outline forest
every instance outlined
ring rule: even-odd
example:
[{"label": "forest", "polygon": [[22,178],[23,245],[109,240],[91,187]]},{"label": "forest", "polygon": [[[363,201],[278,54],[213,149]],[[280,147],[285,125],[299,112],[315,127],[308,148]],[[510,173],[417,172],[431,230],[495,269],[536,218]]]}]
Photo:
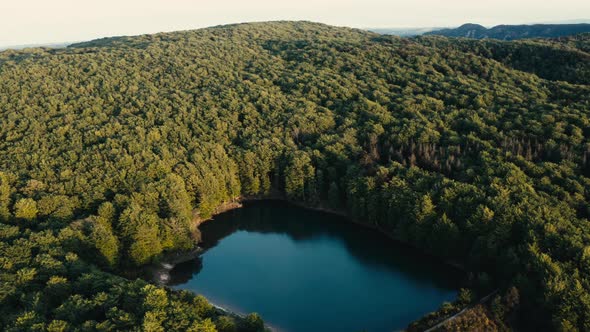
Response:
[{"label": "forest", "polygon": [[513,25],[500,25],[488,28],[478,24],[472,24],[468,23],[456,28],[450,28],[426,32],[425,35],[440,35],[448,37],[460,37],[480,39],[485,39],[490,38],[504,40],[511,40],[535,38],[552,38],[570,36],[590,32],[590,24],[585,23],[573,24],[535,24]]},{"label": "forest", "polygon": [[190,31],[100,39],[59,49],[41,48],[0,51],[0,331],[31,331],[141,330],[152,331],[262,331],[265,325],[256,313],[241,320],[217,312],[203,297],[123,277],[123,271],[158,261],[166,253],[191,249],[200,239],[194,220],[210,217],[218,206],[245,198],[280,193],[285,199],[312,207],[331,208],[440,258],[459,262],[470,272],[471,286],[458,300],[408,327],[419,330],[495,289],[497,293],[488,306],[480,306],[442,330],[525,330],[590,331],[590,74],[590,34],[555,39],[508,42],[464,40],[431,35],[410,39],[307,22],[271,22],[222,26]]}]

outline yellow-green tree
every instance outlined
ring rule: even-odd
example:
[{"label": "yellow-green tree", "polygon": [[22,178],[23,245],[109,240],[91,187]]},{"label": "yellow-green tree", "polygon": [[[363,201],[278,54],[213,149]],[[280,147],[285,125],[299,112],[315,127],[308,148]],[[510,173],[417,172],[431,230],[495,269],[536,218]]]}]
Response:
[{"label": "yellow-green tree", "polygon": [[36,201],[30,198],[22,198],[15,203],[14,210],[15,210],[14,214],[16,218],[28,220],[34,220],[37,216],[38,210]]}]

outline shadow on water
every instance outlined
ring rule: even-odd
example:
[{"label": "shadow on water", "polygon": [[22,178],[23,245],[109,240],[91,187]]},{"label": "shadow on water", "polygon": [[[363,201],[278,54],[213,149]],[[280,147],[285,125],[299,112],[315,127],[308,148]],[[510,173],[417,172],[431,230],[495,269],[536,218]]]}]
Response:
[{"label": "shadow on water", "polygon": [[[301,208],[285,201],[250,201],[244,204],[244,208],[233,210],[219,215],[199,227],[202,234],[202,246],[206,251],[216,246],[225,238],[239,231],[244,231],[265,234],[282,234],[297,242],[313,241],[324,236],[342,242],[349,254],[356,258],[358,262],[367,268],[396,271],[411,276],[413,280],[429,281],[442,288],[459,288],[465,277],[464,273],[434,257],[424,254],[405,244],[395,241],[375,230],[350,222],[343,217],[329,213]],[[203,258],[199,257],[193,260],[177,265],[171,273],[170,285],[177,285],[186,283],[203,268]],[[439,277],[431,278],[434,270]]]},{"label": "shadow on water", "polygon": [[239,313],[258,312],[273,326],[283,331],[389,331],[402,329],[412,321],[437,308],[444,302],[455,299],[464,273],[430,256],[425,255],[410,247],[392,240],[375,230],[347,221],[344,217],[303,208],[280,201],[247,202],[243,208],[224,213],[201,225],[203,254],[196,259],[176,266],[170,273],[170,285],[202,294],[217,304]]}]

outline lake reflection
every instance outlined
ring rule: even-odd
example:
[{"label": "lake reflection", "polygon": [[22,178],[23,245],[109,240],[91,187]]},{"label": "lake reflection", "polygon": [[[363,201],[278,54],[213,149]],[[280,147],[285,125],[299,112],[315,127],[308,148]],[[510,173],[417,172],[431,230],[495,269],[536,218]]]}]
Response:
[{"label": "lake reflection", "polygon": [[203,238],[202,246],[208,250],[195,260],[179,265],[171,271],[171,283],[175,288],[186,289],[202,294],[214,303],[240,313],[257,312],[272,326],[284,331],[387,331],[403,329],[412,321],[439,307],[442,302],[454,300],[462,275],[450,267],[391,240],[377,232],[349,222],[342,217],[301,208],[277,200],[247,203],[244,208],[225,213],[200,226]]}]

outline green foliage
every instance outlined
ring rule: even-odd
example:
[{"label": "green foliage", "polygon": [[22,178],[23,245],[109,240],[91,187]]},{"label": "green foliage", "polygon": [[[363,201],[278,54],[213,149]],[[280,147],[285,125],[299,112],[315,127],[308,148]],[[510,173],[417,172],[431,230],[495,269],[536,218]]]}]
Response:
[{"label": "green foliage", "polygon": [[314,182],[315,178],[315,170],[311,163],[311,159],[305,152],[299,152],[292,156],[292,158],[285,170],[285,192],[288,198],[295,201],[307,201],[314,202],[315,200],[314,194],[316,190]]},{"label": "green foliage", "polygon": [[121,222],[131,224],[135,224],[135,228],[132,235],[127,239],[130,243],[128,251],[129,258],[137,265],[142,265],[148,263],[153,258],[162,253],[162,247],[158,232],[157,216],[150,214],[139,212],[134,219],[124,220]]},{"label": "green foliage", "polygon": [[37,204],[33,199],[29,198],[24,198],[19,200],[15,203],[14,210],[14,216],[20,219],[31,220],[36,219],[38,211]]},{"label": "green foliage", "polygon": [[566,81],[575,84],[590,84],[590,53],[588,33],[587,34],[556,39],[539,39],[509,42],[491,39],[480,40],[462,39],[450,39],[434,37],[421,37],[419,42],[429,45],[436,44],[436,47],[456,49],[476,54],[486,58],[498,61],[511,68],[535,74],[545,79]]},{"label": "green foliage", "polygon": [[10,190],[10,186],[8,182],[8,177],[2,172],[0,172],[0,221],[7,221],[10,217],[10,212],[9,208],[11,205],[10,194],[11,194]]},{"label": "green foliage", "polygon": [[[435,255],[463,262],[478,278],[480,287],[518,288],[520,310],[507,310],[507,301],[499,300],[492,316],[473,321],[501,328],[500,315],[530,329],[590,329],[590,231],[587,226],[590,213],[590,87],[588,83],[588,35],[548,41],[507,42],[458,40],[435,37],[405,39],[305,22],[276,22],[227,26],[201,30],[98,40],[61,49],[10,50],[0,53],[0,104],[1,108],[0,145],[0,328],[6,330],[60,329],[81,330],[164,330],[211,329],[211,322],[231,328],[203,298],[165,290],[168,306],[161,307],[162,291],[97,270],[95,265],[115,271],[152,262],[166,252],[190,249],[196,243],[194,220],[210,217],[220,205],[244,196],[281,195],[309,206],[330,207]],[[249,316],[253,331],[262,327],[258,316]]]},{"label": "green foliage", "polygon": [[70,244],[78,242],[80,234],[73,229],[79,226],[75,224],[62,229],[57,228],[40,231],[21,227],[20,237],[4,238],[0,250],[0,262],[13,262],[0,265],[0,277],[3,282],[0,285],[0,326],[3,331],[135,330],[139,328],[148,331],[184,331],[193,326],[198,331],[214,331],[219,314],[204,299],[188,292],[179,292],[149,284],[139,279],[133,281],[104,272],[78,258],[76,254],[68,251]]},{"label": "green foliage", "polygon": [[64,332],[68,331],[68,323],[64,321],[60,320],[54,320],[50,322],[47,327],[47,332]]},{"label": "green foliage", "polygon": [[245,317],[245,319],[243,323],[243,327],[244,331],[249,332],[260,332],[264,331],[264,324],[260,316],[256,313],[251,313]]},{"label": "green foliage", "polygon": [[210,318],[206,319],[201,322],[196,322],[186,331],[195,332],[215,332],[219,331],[216,328],[215,324],[209,319]]},{"label": "green foliage", "polygon": [[103,265],[110,267],[114,267],[116,266],[119,254],[119,242],[117,238],[107,224],[105,225],[99,222],[94,222],[91,227],[92,227],[91,233],[89,239],[90,244],[94,246],[100,254],[104,260]]},{"label": "green foliage", "polygon": [[237,326],[234,319],[228,316],[222,316],[217,319],[216,325],[219,332],[236,332],[237,330]]}]

